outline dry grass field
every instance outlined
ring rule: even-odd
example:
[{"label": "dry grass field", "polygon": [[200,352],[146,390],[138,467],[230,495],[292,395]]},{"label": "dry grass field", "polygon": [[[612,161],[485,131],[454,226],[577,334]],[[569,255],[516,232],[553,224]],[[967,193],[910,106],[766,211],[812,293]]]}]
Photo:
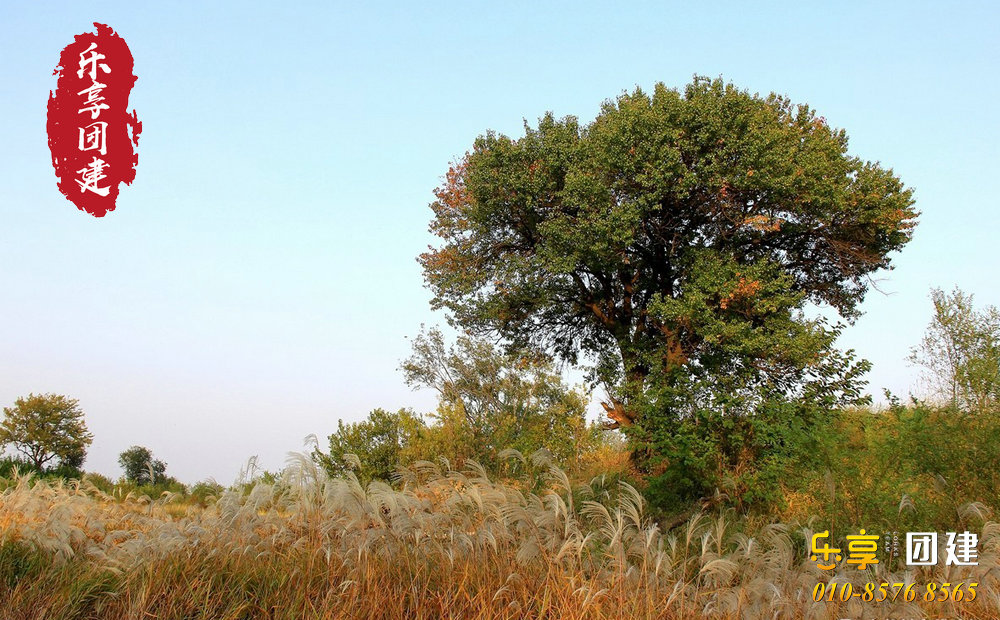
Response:
[{"label": "dry grass field", "polygon": [[[98,618],[102,619],[381,618],[391,619],[648,618],[1000,618],[999,564],[1000,525],[986,520],[979,531],[980,566],[890,572],[883,566],[825,574],[809,560],[806,545],[812,533],[808,524],[774,524],[753,528],[732,516],[699,514],[667,533],[645,517],[641,495],[629,486],[599,479],[573,490],[565,474],[556,467],[522,467],[533,473],[493,480],[474,464],[460,472],[423,461],[404,471],[398,489],[376,482],[364,488],[354,478],[331,479],[306,456],[293,458],[276,484],[258,483],[242,491],[227,490],[206,508],[178,502],[176,498],[110,497],[88,483],[36,481],[27,476],[11,479],[0,499],[0,617],[10,619]],[[865,582],[916,584],[913,602],[813,602],[814,586],[831,580],[863,590]],[[926,582],[979,582],[975,601],[924,602]]]}]

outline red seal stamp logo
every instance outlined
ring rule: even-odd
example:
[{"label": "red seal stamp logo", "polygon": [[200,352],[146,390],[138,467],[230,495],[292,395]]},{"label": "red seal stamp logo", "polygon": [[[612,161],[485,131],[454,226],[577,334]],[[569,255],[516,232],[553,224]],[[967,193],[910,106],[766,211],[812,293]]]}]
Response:
[{"label": "red seal stamp logo", "polygon": [[137,78],[133,73],[133,57],[125,41],[107,25],[95,23],[96,32],[76,35],[73,42],[62,50],[54,75],[58,76],[56,90],[50,93],[47,114],[48,142],[60,192],[80,209],[96,217],[101,217],[115,209],[120,183],[130,184],[134,180],[138,156],[135,149],[142,127],[134,111],[127,113],[128,99]]}]

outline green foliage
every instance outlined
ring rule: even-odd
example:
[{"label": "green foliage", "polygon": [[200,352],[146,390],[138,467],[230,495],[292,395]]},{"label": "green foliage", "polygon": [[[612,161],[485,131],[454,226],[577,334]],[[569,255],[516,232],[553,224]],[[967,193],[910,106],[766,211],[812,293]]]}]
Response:
[{"label": "green foliage", "polygon": [[15,478],[15,471],[18,475],[33,474],[36,479],[63,480],[81,479],[85,474],[79,469],[69,465],[61,464],[44,469],[39,469],[31,462],[23,458],[15,457],[2,457],[0,461],[0,480],[11,480]]},{"label": "green foliage", "polygon": [[[771,381],[764,382],[744,363],[716,367],[714,373],[701,366],[691,370],[681,367],[663,371],[644,395],[645,410],[636,424],[626,429],[634,450],[635,465],[649,478],[651,503],[658,508],[675,511],[696,501],[733,506],[739,510],[770,511],[783,505],[783,486],[809,468],[816,466],[819,446],[817,437],[843,407],[868,404],[869,398],[862,394],[862,376],[871,367],[867,361],[855,361],[852,351],[839,352],[832,345],[840,328],[831,330],[804,321],[797,324],[800,329],[788,329],[783,351],[772,356],[773,364],[788,362],[783,372],[771,372]],[[733,339],[749,347],[766,346],[749,330],[745,337]],[[795,361],[798,355],[817,359],[801,366]],[[727,329],[739,329],[738,324],[728,324]]]},{"label": "green foliage", "polygon": [[394,413],[375,408],[365,421],[345,424],[342,420],[338,421],[338,430],[329,436],[329,452],[325,454],[319,451],[314,452],[314,456],[330,475],[339,476],[350,470],[354,470],[359,479],[366,481],[375,480],[390,480],[400,461],[400,455],[409,437],[423,424],[412,412],[402,409]]},{"label": "green foliage", "polygon": [[316,452],[314,456],[331,475],[341,475],[352,468],[360,480],[390,480],[397,467],[421,460],[433,461],[443,456],[456,468],[472,458],[493,472],[501,465],[500,453],[510,448],[528,456],[543,448],[558,462],[574,465],[601,446],[601,430],[586,423],[587,395],[566,385],[549,358],[517,352],[502,352],[491,343],[464,335],[449,347],[439,329],[430,329],[413,340],[413,354],[401,364],[409,386],[433,388],[439,395],[438,409],[425,418],[405,409],[392,413],[377,408],[363,422],[351,423],[338,422],[338,431],[329,436],[329,453]]},{"label": "green foliage", "polygon": [[653,507],[668,516],[686,512],[694,505],[703,508],[735,508],[758,523],[815,521],[814,529],[893,531],[954,529],[956,523],[978,527],[1000,504],[1000,411],[992,409],[972,414],[915,401],[906,407],[897,401],[886,411],[864,407],[832,409],[790,401],[773,401],[762,404],[752,417],[717,416],[707,412],[680,419],[674,429],[661,429],[650,440],[659,450],[644,461],[650,465],[645,492]]},{"label": "green foliage", "polygon": [[10,590],[16,587],[20,581],[37,578],[38,574],[47,569],[52,563],[51,557],[34,549],[28,544],[20,540],[0,540],[0,583]]},{"label": "green foliage", "polygon": [[0,459],[0,479],[8,480],[14,478],[16,473],[22,475],[30,473],[40,476],[44,475],[43,471],[37,468],[30,462],[22,458],[14,457],[5,457]]},{"label": "green foliage", "polygon": [[160,460],[153,459],[152,453],[148,448],[141,446],[132,446],[119,454],[118,462],[124,471],[125,478],[130,482],[137,485],[157,484],[166,480],[165,472],[167,464]]},{"label": "green foliage", "polygon": [[498,454],[505,449],[514,449],[524,454],[531,454],[540,449],[547,449],[558,462],[572,462],[596,445],[598,429],[586,425],[587,395],[566,385],[549,358],[521,351],[502,352],[488,341],[460,335],[453,346],[447,346],[441,331],[435,328],[417,336],[413,344],[413,355],[401,365],[408,384],[414,387],[430,387],[439,394],[438,412],[431,415],[432,425],[417,429],[418,450],[424,459],[439,453],[463,461],[470,457],[489,467],[495,465]]},{"label": "green foliage", "polygon": [[188,490],[186,486],[175,478],[170,476],[164,476],[163,478],[154,483],[147,483],[138,485],[134,485],[129,483],[116,485],[118,492],[126,495],[130,492],[137,496],[146,496],[152,498],[157,498],[161,496],[165,493],[175,494],[185,498],[188,494]]},{"label": "green foliage", "polygon": [[0,426],[0,445],[11,445],[39,471],[57,464],[66,471],[76,471],[81,467],[85,459],[87,447],[92,443],[93,436],[88,432],[77,400],[54,394],[31,395],[16,399],[14,407],[4,407],[4,419]]},{"label": "green foliage", "polygon": [[[436,306],[449,309],[458,324],[476,334],[498,334],[517,346],[550,350],[571,363],[582,353],[595,361],[595,376],[613,396],[608,414],[624,427],[642,412],[668,413],[667,407],[645,408],[646,391],[664,382],[673,386],[705,375],[721,389],[731,377],[744,390],[766,387],[789,396],[805,389],[796,378],[822,373],[834,335],[823,323],[807,320],[801,312],[809,302],[828,304],[846,318],[855,318],[873,272],[891,267],[890,254],[908,243],[916,219],[911,192],[891,171],[847,154],[847,133],[833,129],[806,106],[794,106],[784,97],[751,95],[719,80],[696,78],[682,93],[658,83],[651,96],[640,90],[605,103],[599,116],[588,126],[547,114],[519,140],[489,132],[476,140],[472,151],[449,171],[446,182],[437,192],[431,229],[444,243],[419,257]],[[828,383],[844,382],[828,374]]]},{"label": "green foliage", "polygon": [[776,507],[772,515],[784,519],[817,519],[823,526],[907,530],[953,528],[957,519],[966,523],[977,520],[992,507],[1000,505],[1000,412],[993,409],[973,416],[949,407],[937,407],[915,401],[907,407],[898,403],[883,411],[861,408],[838,411],[820,426],[810,464],[794,468],[797,475],[782,486],[792,506]]},{"label": "green foliage", "polygon": [[927,378],[938,396],[944,397],[952,406],[967,411],[982,411],[996,406],[1000,401],[1000,311],[991,305],[980,311],[974,308],[972,295],[967,295],[957,288],[949,295],[936,288],[931,291],[934,315],[920,344],[911,350],[910,361],[923,367]]},{"label": "green foliage", "polygon": [[651,96],[639,89],[607,102],[590,126],[547,113],[518,140],[488,132],[449,173],[434,202],[431,229],[444,243],[419,257],[437,308],[448,308],[457,324],[475,334],[499,335],[514,347],[548,351],[573,364],[581,353],[593,362],[592,378],[609,391],[608,415],[631,439],[636,468],[649,477],[650,492],[660,506],[678,506],[713,494],[746,509],[781,500],[780,479],[798,459],[813,454],[811,434],[828,408],[864,403],[862,377],[870,365],[833,346],[841,327],[806,315],[810,304],[828,305],[849,321],[856,317],[873,272],[891,267],[890,254],[908,244],[917,218],[911,191],[891,171],[848,154],[846,132],[832,128],[812,110],[778,95],[756,96],[718,80],[697,78],[681,92],[657,84]]},{"label": "green foliage", "polygon": [[700,409],[673,420],[672,424],[662,424],[665,417],[646,416],[635,434],[644,433],[642,445],[650,446],[647,452],[640,451],[638,456],[649,478],[648,495],[653,506],[668,512],[679,512],[699,500],[703,506],[726,505],[741,511],[765,512],[782,509],[784,489],[806,472],[819,466],[819,441],[814,431],[829,423],[834,415],[822,407],[801,402],[774,398],[760,403],[752,414],[717,414],[714,410]]},{"label": "green foliage", "polygon": [[204,480],[194,484],[188,491],[188,498],[194,503],[201,506],[206,506],[219,498],[225,489],[224,487],[213,480]]},{"label": "green foliage", "polygon": [[[161,498],[166,493],[170,494],[179,500],[189,498],[189,490],[185,485],[172,476],[165,476],[154,483],[147,482],[139,484],[123,478],[112,484],[110,491],[105,489],[103,479],[94,484],[99,489],[115,497],[122,499],[130,497],[135,498],[145,497],[151,499]],[[198,503],[198,500],[191,500],[191,503]]]},{"label": "green foliage", "polygon": [[115,491],[115,482],[110,478],[102,474],[91,472],[87,472],[81,476],[81,479],[92,484],[96,488],[103,493],[110,495]]}]

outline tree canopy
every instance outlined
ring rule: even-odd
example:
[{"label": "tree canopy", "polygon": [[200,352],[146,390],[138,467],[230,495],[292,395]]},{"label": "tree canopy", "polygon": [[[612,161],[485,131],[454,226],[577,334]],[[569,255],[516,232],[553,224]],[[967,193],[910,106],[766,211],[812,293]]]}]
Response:
[{"label": "tree canopy", "polygon": [[135,445],[119,454],[118,461],[123,470],[126,479],[136,484],[156,484],[166,480],[165,472],[166,468],[166,463],[153,457],[151,450],[143,446]]},{"label": "tree canopy", "polygon": [[[440,330],[433,328],[413,339],[413,354],[401,364],[406,381],[411,387],[430,387],[439,394],[439,408],[432,417],[437,423],[424,434],[428,443],[437,443],[439,449],[457,456],[468,456],[487,463],[508,447],[529,455],[541,448],[547,449],[558,461],[565,462],[578,458],[595,444],[594,429],[589,428],[586,419],[587,395],[567,385],[549,358],[524,351],[504,352],[488,341],[461,334],[450,347]],[[449,432],[452,436],[463,436],[462,441],[444,441]]]},{"label": "tree canopy", "polygon": [[652,376],[693,385],[712,383],[787,393],[846,389],[863,368],[847,364],[831,347],[837,333],[820,320],[808,320],[802,312],[809,302],[834,308],[846,321],[855,318],[874,271],[891,268],[891,254],[909,242],[917,218],[912,193],[891,170],[848,154],[848,137],[810,109],[779,95],[757,96],[716,79],[697,78],[681,92],[657,83],[651,95],[639,89],[607,102],[590,125],[548,113],[516,140],[490,131],[476,139],[471,152],[450,168],[436,195],[431,231],[443,241],[419,257],[436,308],[448,308],[454,322],[476,334],[500,335],[514,346],[545,349],[574,364],[582,354],[594,362],[595,375],[612,395],[605,407],[616,424],[630,425],[639,413],[633,398],[649,389]]},{"label": "tree canopy", "polygon": [[[338,430],[329,436],[329,453],[315,451],[313,456],[331,475],[338,476],[353,469],[358,478],[366,482],[374,479],[389,481],[401,462],[401,455],[411,437],[422,424],[418,417],[404,408],[394,413],[379,408],[372,411],[366,420],[347,424],[338,419]],[[350,462],[347,455],[354,455],[356,461]]]},{"label": "tree canopy", "polygon": [[[600,430],[586,421],[587,394],[568,386],[547,357],[520,352],[503,352],[486,340],[461,335],[450,345],[440,330],[432,327],[412,340],[412,355],[400,364],[408,386],[431,388],[439,394],[438,408],[424,417],[404,408],[394,413],[375,408],[364,421],[350,423],[339,421],[337,431],[329,436],[329,453],[315,452],[313,457],[334,476],[353,469],[360,480],[390,480],[398,466],[443,457],[457,467],[470,458],[492,470],[501,463],[500,454],[511,448],[527,456],[543,448],[557,461],[572,466],[599,447],[602,439]],[[358,459],[344,458],[351,453]]]},{"label": "tree canopy", "polygon": [[30,394],[16,400],[14,406],[3,408],[4,419],[0,426],[0,444],[11,445],[37,468],[41,470],[56,460],[62,465],[78,468],[84,463],[87,448],[92,442],[92,436],[87,429],[77,400],[55,394]]},{"label": "tree canopy", "polygon": [[912,349],[908,360],[923,367],[930,384],[939,396],[946,398],[951,405],[959,409],[982,412],[1000,403],[1000,311],[992,305],[978,311],[973,304],[973,296],[956,288],[949,294],[935,287],[931,292],[934,314],[920,344]]}]

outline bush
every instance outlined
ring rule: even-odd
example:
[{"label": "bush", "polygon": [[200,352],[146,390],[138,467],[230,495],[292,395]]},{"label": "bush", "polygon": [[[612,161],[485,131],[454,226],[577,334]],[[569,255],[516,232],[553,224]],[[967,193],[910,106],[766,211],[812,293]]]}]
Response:
[{"label": "bush", "polygon": [[39,475],[43,472],[23,458],[13,457],[0,458],[0,478],[9,478],[13,477],[15,469],[22,475],[30,472]]},{"label": "bush", "polygon": [[[313,457],[333,476],[343,475],[346,471],[355,470],[356,475],[363,481],[378,480],[389,481],[400,462],[400,454],[407,444],[410,437],[417,428],[422,425],[422,421],[406,409],[393,413],[380,409],[374,409],[366,419],[360,422],[344,424],[342,420],[338,422],[338,431],[329,436],[329,453],[325,454],[317,450]],[[349,463],[347,455],[355,455],[359,462],[353,464]]]},{"label": "bush", "polygon": [[832,414],[822,408],[785,400],[772,399],[763,403],[750,415],[720,415],[713,411],[701,410],[669,424],[663,424],[664,416],[645,416],[646,426],[637,437],[643,438],[648,452],[640,454],[641,464],[650,478],[647,493],[653,506],[669,513],[678,512],[699,501],[703,504],[723,503],[740,511],[770,511],[784,506],[783,486],[801,475],[804,468],[816,468],[820,463],[820,436],[816,431],[827,423]]},{"label": "bush", "polygon": [[113,480],[108,477],[98,473],[88,472],[83,475],[83,481],[89,482],[91,484],[103,493],[110,495],[114,492],[115,484]]},{"label": "bush", "polygon": [[785,512],[783,518],[815,516],[825,525],[847,525],[870,528],[942,528],[954,522],[957,510],[979,510],[978,505],[1000,507],[1000,415],[992,410],[973,416],[950,407],[938,407],[914,401],[910,406],[895,405],[886,410],[858,409],[842,411],[832,418],[818,445],[821,453],[816,456],[821,467],[806,470],[799,480],[785,485],[785,490],[806,500],[793,514]]},{"label": "bush", "polygon": [[217,500],[225,489],[225,487],[210,479],[196,483],[188,489],[188,499],[193,503],[204,507]]},{"label": "bush", "polygon": [[15,468],[20,475],[31,473],[38,478],[67,480],[74,479],[80,480],[85,474],[79,468],[65,464],[60,464],[54,467],[46,468],[39,468],[26,459],[15,457],[0,458],[0,478],[9,479],[13,477]]}]

